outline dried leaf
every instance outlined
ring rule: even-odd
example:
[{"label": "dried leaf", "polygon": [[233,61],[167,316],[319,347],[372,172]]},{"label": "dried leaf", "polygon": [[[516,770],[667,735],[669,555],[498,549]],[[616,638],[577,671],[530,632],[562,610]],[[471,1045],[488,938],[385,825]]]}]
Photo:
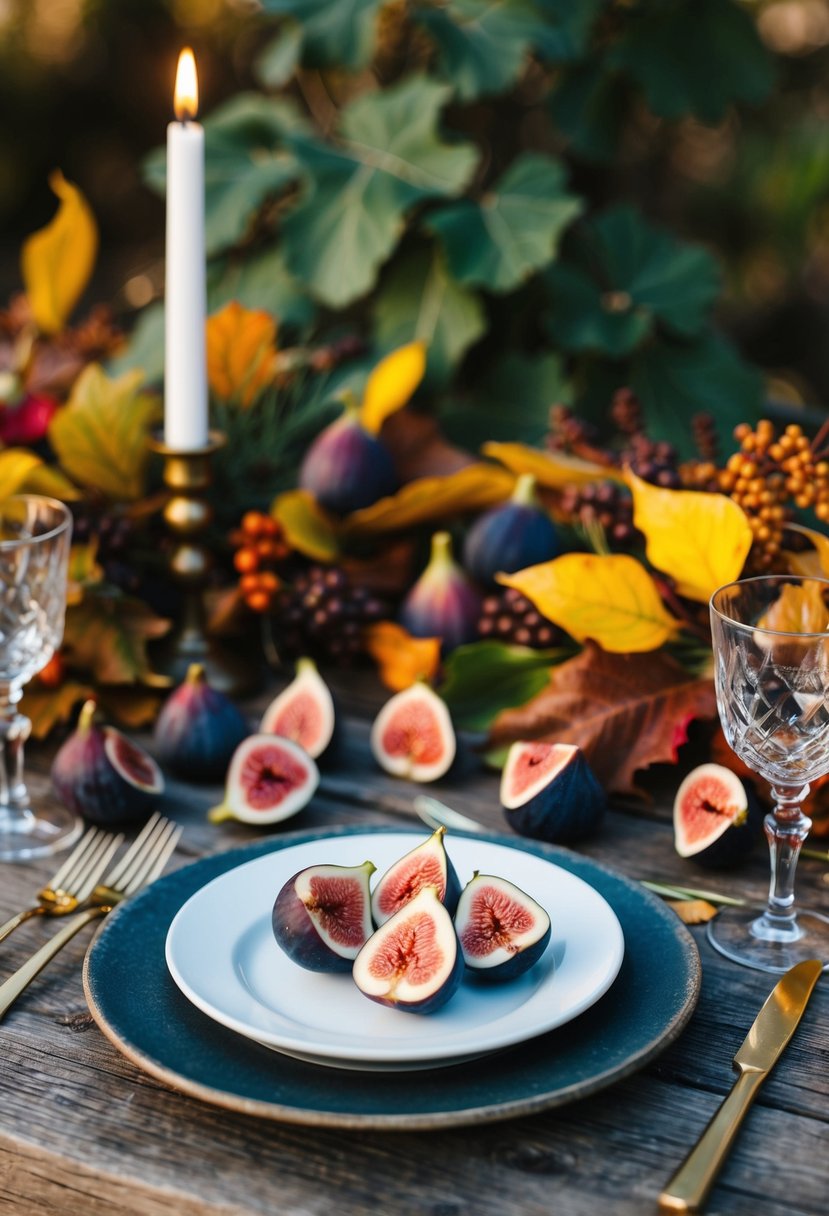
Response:
[{"label": "dried leaf", "polygon": [[673,909],[683,923],[691,925],[706,923],[717,915],[718,909],[710,903],[701,899],[692,900],[666,900],[667,905]]},{"label": "dried leaf", "polygon": [[63,468],[80,484],[97,490],[116,502],[134,500],[142,497],[149,452],[147,442],[150,429],[161,413],[156,397],[139,391],[144,374],[136,370],[111,380],[99,366],[94,364],[87,367],[77,380],[68,403],[54,417],[49,429],[49,438]]},{"label": "dried leaf", "polygon": [[652,566],[671,577],[679,594],[706,603],[717,588],[738,578],[752,543],[753,535],[744,512],[731,498],[721,494],[668,489],[652,485],[628,471],[625,477],[633,495],[634,525],[645,535],[647,557]]},{"label": "dried leaf", "polygon": [[31,311],[37,325],[42,332],[53,335],[62,329],[89,281],[95,262],[98,244],[98,234],[94,217],[82,193],[56,170],[50,177],[49,185],[60,200],[58,211],[48,225],[30,236],[24,243],[21,256],[21,272]]},{"label": "dried leaf", "polygon": [[340,549],[335,524],[319,505],[314,496],[305,490],[292,490],[279,495],[271,505],[271,514],[281,525],[286,539],[293,549],[317,561],[330,562],[338,556]]},{"label": "dried leaf", "polygon": [[391,352],[374,368],[368,379],[360,412],[361,423],[370,433],[377,434],[386,418],[406,405],[422,380],[426,369],[426,344],[421,341],[414,341]]},{"label": "dried leaf", "polygon": [[784,584],[778,599],[762,614],[757,623],[758,627],[778,632],[812,634],[825,632],[829,627],[825,597],[825,586],[823,582],[809,579],[800,584]]},{"label": "dried leaf", "polygon": [[206,324],[207,370],[210,387],[217,396],[225,400],[234,400],[244,407],[249,407],[266,386],[272,383],[276,368],[276,322],[270,314],[262,310],[248,310],[236,301],[231,301],[220,310],[209,317]]},{"label": "dried leaf", "polygon": [[381,436],[383,444],[389,451],[401,482],[405,483],[425,476],[445,476],[476,463],[476,458],[469,452],[449,442],[435,417],[405,409],[388,418],[383,425]]},{"label": "dried leaf", "polygon": [[406,484],[395,494],[348,516],[343,525],[343,536],[369,535],[402,530],[420,524],[443,520],[455,514],[481,511],[507,498],[514,485],[514,478],[503,470],[485,463],[476,463],[445,477],[424,477]]},{"label": "dried leaf", "polygon": [[518,740],[542,739],[579,745],[605,788],[621,793],[639,793],[634,783],[634,773],[655,763],[678,761],[678,749],[685,740],[688,722],[696,718],[715,718],[717,710],[713,680],[692,677],[665,653],[612,655],[589,643],[580,655],[553,670],[549,686],[526,706],[500,714],[491,731],[490,744],[496,748]]},{"label": "dried leaf", "polygon": [[67,603],[71,605],[79,604],[83,598],[85,588],[99,584],[104,580],[104,572],[97,560],[97,540],[87,544],[71,546],[68,570]]},{"label": "dried leaf", "polygon": [[158,687],[166,686],[170,681],[152,672],[147,655],[147,642],[167,634],[171,622],[156,616],[148,606],[136,599],[124,596],[87,595],[81,603],[67,609],[64,648],[68,662],[74,667],[90,672],[95,680],[103,684],[128,684],[141,682]]},{"label": "dried leaf", "polygon": [[95,695],[105,717],[124,727],[135,729],[151,725],[157,716],[164,693],[156,690],[134,685],[123,687],[107,685],[98,689]]},{"label": "dried leaf", "polygon": [[580,642],[591,638],[608,651],[624,654],[655,650],[672,637],[679,624],[667,613],[652,577],[636,559],[626,555],[603,555],[572,553],[512,574],[498,576],[498,581],[519,591],[533,602],[540,612]]},{"label": "dried leaf", "polygon": [[787,531],[793,531],[807,538],[813,546],[813,550],[801,551],[784,551],[783,555],[787,562],[791,573],[807,577],[829,577],[829,537],[811,528],[790,523],[785,526]]},{"label": "dried leaf", "polygon": [[439,667],[441,642],[439,638],[414,638],[401,626],[388,620],[369,625],[365,632],[366,648],[378,665],[380,677],[385,685],[394,691],[402,691],[419,680],[432,681]]},{"label": "dried leaf", "polygon": [[589,462],[567,454],[544,452],[520,443],[488,442],[482,447],[482,453],[500,462],[517,475],[529,473],[534,476],[538,485],[549,488],[559,488],[567,485],[588,483],[604,479],[623,481],[623,475],[615,468]]},{"label": "dried leaf", "polygon": [[56,688],[46,688],[34,682],[27,686],[21,705],[22,712],[31,720],[33,736],[38,739],[45,739],[55,726],[68,722],[78,704],[96,696],[95,690],[89,685],[71,681],[65,681]]}]

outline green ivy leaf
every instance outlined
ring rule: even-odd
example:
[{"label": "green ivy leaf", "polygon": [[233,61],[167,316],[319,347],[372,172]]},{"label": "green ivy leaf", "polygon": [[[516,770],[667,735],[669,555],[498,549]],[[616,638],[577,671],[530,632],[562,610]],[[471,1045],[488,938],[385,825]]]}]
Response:
[{"label": "green ivy leaf", "polygon": [[565,191],[566,170],[557,162],[541,154],[527,153],[520,156],[479,203],[467,200],[444,207],[429,216],[425,226],[438,235],[444,247],[450,270],[460,282],[478,284],[497,292],[510,291],[555,257],[559,238],[564,229],[583,209],[580,200]]},{"label": "green ivy leaf", "polygon": [[550,95],[550,109],[555,122],[567,139],[572,150],[586,159],[601,162],[611,159],[616,153],[621,135],[630,111],[630,102],[634,91],[628,81],[619,74],[609,71],[604,63],[591,60],[575,65],[563,72],[556,88]]},{"label": "green ivy leaf", "polygon": [[376,17],[383,0],[262,0],[262,9],[271,15],[293,18],[301,24],[303,36],[303,60],[314,66],[344,66],[355,69],[365,66],[372,58],[376,37]]},{"label": "green ivy leaf", "polygon": [[605,6],[605,0],[578,0],[578,4],[570,0],[534,0],[534,5],[543,20],[543,29],[534,36],[534,46],[542,57],[552,62],[559,63],[572,60],[584,54],[587,49],[591,31],[597,16]]},{"label": "green ivy leaf", "polygon": [[304,291],[302,286],[287,269],[282,248],[272,244],[241,258],[231,255],[212,264],[208,271],[208,304],[211,312],[234,299],[249,309],[262,308],[276,317],[280,325],[306,330],[313,322],[316,312],[313,302]]},{"label": "green ivy leaf", "polygon": [[652,111],[671,120],[691,112],[705,123],[720,122],[732,100],[756,104],[766,97],[774,81],[773,59],[759,38],[753,15],[733,0],[674,0],[670,3],[639,5],[629,10],[621,37],[608,54],[608,66],[629,73],[641,86]]},{"label": "green ivy leaf", "polygon": [[489,362],[476,369],[475,379],[467,395],[454,397],[440,408],[440,427],[448,439],[470,450],[478,450],[488,441],[518,442],[533,445],[539,445],[549,430],[550,407],[555,403],[570,404],[573,396],[572,387],[566,376],[562,360],[555,354],[530,356],[510,351],[493,362]]},{"label": "green ivy leaf", "polygon": [[[297,163],[285,145],[286,138],[309,128],[293,102],[280,98],[270,98],[254,94],[241,94],[216,111],[205,121],[205,208],[207,253],[213,254],[236,244],[245,236],[255,215],[266,198],[281,191],[300,175]],[[159,148],[145,161],[145,179],[160,194],[165,191],[166,175],[165,151]]]},{"label": "green ivy leaf", "polygon": [[569,655],[565,650],[539,650],[492,641],[481,641],[458,647],[446,660],[444,666],[445,680],[437,690],[447,705],[457,726],[469,730],[486,730],[502,710],[523,705],[539,693],[549,682],[551,666]]},{"label": "green ivy leaf", "polygon": [[437,250],[430,253],[422,247],[410,251],[398,258],[381,284],[374,306],[374,336],[380,349],[390,350],[414,340],[424,340],[428,348],[426,382],[433,384],[447,380],[467,349],[485,332],[486,322],[483,308],[479,298],[456,282],[447,271],[444,260]]},{"label": "green ivy leaf", "polygon": [[340,143],[329,146],[313,139],[299,138],[293,141],[295,152],[311,179],[298,206],[283,223],[288,268],[308,286],[314,296],[331,307],[342,307],[365,294],[374,284],[379,267],[393,251],[403,229],[405,214],[414,204],[426,198],[459,194],[470,179],[479,156],[470,143],[449,144],[438,137],[436,128],[440,112],[451,90],[418,74],[387,90],[361,95],[344,110],[340,124]]},{"label": "green ivy leaf", "polygon": [[679,337],[691,338],[701,332],[720,287],[720,275],[714,259],[702,249],[680,243],[664,230],[649,225],[630,207],[616,207],[585,225],[575,236],[570,248],[547,273],[553,304],[548,326],[554,339],[568,350],[600,350],[617,358],[634,350],[660,324]]},{"label": "green ivy leaf", "polygon": [[290,80],[300,59],[303,45],[303,28],[298,22],[286,21],[277,34],[257,57],[254,63],[254,73],[260,84],[267,88],[281,88]]},{"label": "green ivy leaf", "polygon": [[544,32],[542,17],[529,0],[451,0],[444,7],[418,6],[413,13],[414,18],[426,28],[438,47],[438,67],[442,78],[450,82],[457,97],[466,102],[482,95],[502,92],[514,84],[523,70],[535,38]]}]

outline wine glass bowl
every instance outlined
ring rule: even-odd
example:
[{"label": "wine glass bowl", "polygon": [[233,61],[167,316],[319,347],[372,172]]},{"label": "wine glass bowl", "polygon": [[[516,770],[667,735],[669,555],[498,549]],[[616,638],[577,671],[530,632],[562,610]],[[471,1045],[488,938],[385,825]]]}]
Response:
[{"label": "wine glass bowl", "polygon": [[24,685],[49,662],[63,636],[72,517],[65,505],[51,498],[23,494],[0,501],[0,860],[22,860],[52,852],[73,842],[82,825],[76,816],[56,806],[33,811],[23,777],[23,749],[32,725],[18,709]]},{"label": "wine glass bowl", "polygon": [[714,946],[731,959],[759,969],[780,973],[801,960],[818,957],[829,965],[829,918],[817,912],[796,909],[794,885],[798,854],[812,824],[800,805],[809,793],[810,783],[829,772],[829,580],[780,575],[744,579],[721,588],[712,596],[710,608],[717,702],[725,737],[737,756],[770,785],[775,805],[763,822],[770,850],[771,880],[766,910],[731,909],[709,924],[708,936]]}]

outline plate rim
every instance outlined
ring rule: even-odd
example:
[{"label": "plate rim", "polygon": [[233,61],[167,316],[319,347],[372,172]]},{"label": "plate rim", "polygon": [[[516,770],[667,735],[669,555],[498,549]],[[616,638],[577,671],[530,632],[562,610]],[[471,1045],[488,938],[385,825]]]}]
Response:
[{"label": "plate rim", "polygon": [[[436,1066],[475,1057],[480,1057],[518,1045],[563,1026],[586,1011],[609,991],[618,976],[625,954],[624,933],[616,913],[605,897],[586,880],[547,857],[521,848],[520,844],[485,841],[489,846],[530,858],[565,875],[590,893],[600,904],[615,938],[611,945],[609,966],[596,992],[560,1019],[525,1033],[509,1034],[492,1045],[444,1042],[437,1052],[430,1048],[431,1039],[418,1039],[419,1049],[410,1054],[382,1054],[382,1042],[376,1053],[365,1056],[365,1047],[332,1044],[330,1050],[316,1050],[314,1044],[295,1039],[290,1035],[260,1031],[231,1014],[221,1014],[213,1002],[197,993],[171,958],[171,943],[177,924],[191,903],[238,871],[265,861],[269,853],[242,861],[219,874],[194,892],[179,909],[169,927],[165,940],[165,960],[174,982],[195,1007],[220,1025],[273,1050],[315,1062],[344,1067],[366,1064],[365,1070],[401,1071],[414,1062],[432,1063]],[[313,842],[303,841],[276,851],[281,853],[304,847]],[[480,844],[482,837],[478,835],[463,837],[471,842]],[[367,837],[376,834],[369,825],[363,834]],[[349,836],[360,839],[361,833],[357,830]],[[461,1030],[454,1033],[466,1037],[468,1032]],[[401,830],[399,835],[408,836],[412,834]],[[554,977],[552,973],[545,982],[550,983]]]},{"label": "plate rim", "polygon": [[[550,1091],[508,1099],[499,1099],[477,1106],[460,1109],[399,1113],[330,1110],[252,1097],[218,1085],[207,1084],[155,1059],[150,1052],[123,1035],[108,1019],[96,998],[95,954],[114,925],[134,908],[135,900],[123,904],[104,921],[83,961],[83,986],[91,1016],[111,1045],[137,1068],[174,1091],[219,1108],[272,1121],[312,1127],[414,1131],[493,1123],[558,1108],[599,1091],[636,1073],[676,1041],[694,1013],[701,988],[702,969],[698,946],[689,931],[656,897],[614,868],[579,854],[569,854],[626,886],[642,903],[667,924],[682,947],[684,997],[658,1035],[652,1036],[619,1064],[609,1066],[588,1077]],[[366,824],[316,830],[308,829],[274,840],[244,845],[221,854],[208,854],[181,870],[244,855],[251,858],[301,839],[365,831]],[[567,856],[569,850],[533,841],[524,846],[557,856]],[[499,842],[512,840],[498,833],[455,832],[459,835],[479,836]],[[175,881],[178,870],[157,880],[154,887]],[[378,825],[372,829],[377,832],[407,830],[398,826]],[[153,891],[149,888],[134,900],[151,898]],[[372,1074],[364,1074],[366,1084],[372,1084]],[[275,1064],[283,1057],[271,1052]],[[194,1010],[195,1015],[211,1024],[205,1016]],[[167,975],[162,953],[161,966]]]}]

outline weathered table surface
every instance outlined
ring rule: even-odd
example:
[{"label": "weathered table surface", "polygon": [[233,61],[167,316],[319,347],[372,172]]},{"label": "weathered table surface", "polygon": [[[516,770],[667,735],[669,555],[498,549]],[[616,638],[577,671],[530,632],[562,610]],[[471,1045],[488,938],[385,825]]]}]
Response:
[{"label": "weathered table surface", "polygon": [[[713,951],[695,927],[704,970],[700,1003],[682,1036],[644,1070],[591,1097],[547,1113],[488,1125],[429,1132],[359,1132],[281,1124],[213,1108],[162,1086],[120,1055],[91,1021],[82,992],[81,965],[88,938],[77,939],[46,969],[0,1025],[0,1210],[33,1216],[51,1210],[70,1216],[218,1213],[341,1216],[380,1212],[424,1216],[593,1216],[601,1212],[634,1216],[654,1210],[657,1195],[732,1083],[731,1059],[774,981],[770,976],[731,965]],[[709,1201],[708,1211],[736,1216],[816,1216],[829,1210],[829,1069],[829,983],[823,979],[789,1048],[764,1087]],[[286,825],[293,829],[340,823],[393,824],[412,819],[412,786],[380,775],[368,752],[368,721],[382,690],[346,677],[340,681],[348,708],[346,761],[335,775],[326,777],[310,808]],[[579,850],[635,878],[656,877],[758,897],[767,883],[763,856],[732,875],[706,876],[675,857],[665,798],[648,809],[613,808],[602,834]],[[217,790],[170,784],[163,809],[185,826],[173,866],[260,838],[242,825],[209,826],[204,813],[217,799]],[[482,773],[439,784],[438,796],[497,831],[504,831],[494,775]],[[56,867],[49,858],[39,864],[1,867],[0,920],[22,907]],[[18,930],[2,946],[2,975],[10,973],[55,927],[38,920]],[[815,907],[829,904],[822,862],[802,860],[798,893]],[[48,798],[48,749],[31,748],[30,768],[35,795]]]}]

